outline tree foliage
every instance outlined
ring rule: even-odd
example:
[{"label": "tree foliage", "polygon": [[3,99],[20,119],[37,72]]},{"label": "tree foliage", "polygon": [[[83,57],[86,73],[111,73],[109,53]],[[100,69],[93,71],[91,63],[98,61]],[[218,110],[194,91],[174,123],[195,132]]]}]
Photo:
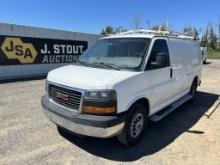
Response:
[{"label": "tree foliage", "polygon": [[[190,26],[187,26],[183,28],[183,33],[187,35],[196,37],[201,39],[201,46],[205,46],[209,48],[216,49],[218,46],[218,42],[216,41],[220,41],[220,22],[219,20],[218,28],[214,29],[211,23],[209,23],[201,35],[200,34],[202,31],[202,29],[198,29],[194,27]],[[128,31],[121,26],[114,28],[113,27],[109,25],[105,27],[104,27],[101,32],[100,34],[103,35],[113,34],[122,32],[126,31]],[[141,29],[142,27],[142,19],[139,15],[135,15],[133,18],[132,27],[134,29]],[[154,30],[163,31],[168,31],[169,29],[169,27],[168,22],[167,24],[157,25],[154,26],[150,29]],[[219,46],[220,48],[220,43]]]},{"label": "tree foliage", "polygon": [[108,25],[109,26],[104,27],[101,32],[100,34],[103,35],[113,34],[114,32],[114,30],[112,26]]},{"label": "tree foliage", "polygon": [[151,28],[151,30],[157,30],[158,32],[158,30],[162,31],[166,31],[167,30],[167,26],[164,24],[162,25],[156,25]]},{"label": "tree foliage", "polygon": [[208,25],[209,29],[208,27],[209,31],[209,47],[213,48],[214,50],[216,48],[217,38],[217,36],[212,26],[212,24],[210,24]]},{"label": "tree foliage", "polygon": [[217,38],[218,40],[217,36],[216,32],[215,32],[213,27],[211,23],[209,23],[204,34],[202,35],[201,44],[203,46],[209,47],[210,48],[215,49],[217,45]]},{"label": "tree foliage", "polygon": [[118,28],[113,28],[113,27],[109,25],[105,27],[104,27],[101,32],[100,35],[104,35],[105,36],[109,34],[114,34],[127,31],[126,29],[121,26],[117,27]]},{"label": "tree foliage", "polygon": [[199,31],[194,27],[184,27],[183,32],[185,34],[190,36],[194,36],[194,37],[198,38],[199,34]]}]

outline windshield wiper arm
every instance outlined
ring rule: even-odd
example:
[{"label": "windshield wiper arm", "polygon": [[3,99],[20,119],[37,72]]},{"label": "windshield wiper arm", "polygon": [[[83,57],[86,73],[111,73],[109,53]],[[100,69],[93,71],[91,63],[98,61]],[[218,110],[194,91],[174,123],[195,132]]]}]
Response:
[{"label": "windshield wiper arm", "polygon": [[95,64],[104,66],[110,68],[117,70],[122,70],[120,68],[112,65],[101,62],[102,63],[93,63]]}]

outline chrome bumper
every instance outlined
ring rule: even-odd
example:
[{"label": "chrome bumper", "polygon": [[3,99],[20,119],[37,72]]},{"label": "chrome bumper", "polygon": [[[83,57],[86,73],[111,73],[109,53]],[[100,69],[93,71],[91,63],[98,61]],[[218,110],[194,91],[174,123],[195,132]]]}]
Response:
[{"label": "chrome bumper", "polygon": [[112,137],[120,133],[124,126],[124,122],[118,124],[113,126],[104,128],[102,127],[97,127],[85,125],[75,123],[71,121],[57,115],[52,112],[48,111],[47,109],[43,108],[44,113],[51,121],[60,126],[75,133],[83,135],[95,137],[104,138]]}]

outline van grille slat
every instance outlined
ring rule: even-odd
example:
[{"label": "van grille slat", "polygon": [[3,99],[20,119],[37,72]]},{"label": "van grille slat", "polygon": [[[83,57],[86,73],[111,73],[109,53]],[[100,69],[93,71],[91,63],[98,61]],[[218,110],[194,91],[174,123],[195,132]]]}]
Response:
[{"label": "van grille slat", "polygon": [[[53,88],[54,91],[62,92],[63,93],[68,94],[72,96],[79,97],[82,95],[78,93],[80,92],[74,93],[68,92],[68,91],[56,88]],[[74,90],[74,92],[75,92],[75,91]]]},{"label": "van grille slat", "polygon": [[[73,96],[75,97],[69,96],[69,100],[75,101],[78,102],[79,97],[77,97]],[[51,91],[51,95],[54,95],[55,97],[56,92],[55,91]]]},{"label": "van grille slat", "polygon": [[[79,110],[82,96],[82,93],[73,89],[69,89],[62,87],[50,84],[48,86],[48,91],[49,97],[53,99],[53,101],[59,104],[72,109]],[[58,94],[62,96],[61,97],[57,97],[56,95]],[[67,96],[67,98],[62,98],[63,95]]]},{"label": "van grille slat", "polygon": [[78,109],[78,106],[72,104],[61,102],[60,101],[60,100],[53,98],[53,99],[55,102],[60,104],[69,108],[76,109]]},{"label": "van grille slat", "polygon": [[[66,104],[73,105],[79,105],[80,103],[76,101],[73,101],[69,100],[71,101],[66,101],[65,100]],[[61,100],[57,98],[53,95],[52,94],[53,97],[52,98],[58,101],[59,101]]]}]

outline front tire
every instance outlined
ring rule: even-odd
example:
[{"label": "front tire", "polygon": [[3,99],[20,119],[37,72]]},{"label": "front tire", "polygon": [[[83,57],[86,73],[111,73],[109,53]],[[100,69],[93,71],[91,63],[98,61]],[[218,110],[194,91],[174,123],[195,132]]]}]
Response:
[{"label": "front tire", "polygon": [[147,110],[145,106],[141,104],[135,104],[131,109],[131,113],[125,123],[124,127],[122,131],[117,137],[117,138],[122,144],[129,145],[133,145],[138,143],[143,137],[145,127],[146,128],[148,120],[147,119]]}]

